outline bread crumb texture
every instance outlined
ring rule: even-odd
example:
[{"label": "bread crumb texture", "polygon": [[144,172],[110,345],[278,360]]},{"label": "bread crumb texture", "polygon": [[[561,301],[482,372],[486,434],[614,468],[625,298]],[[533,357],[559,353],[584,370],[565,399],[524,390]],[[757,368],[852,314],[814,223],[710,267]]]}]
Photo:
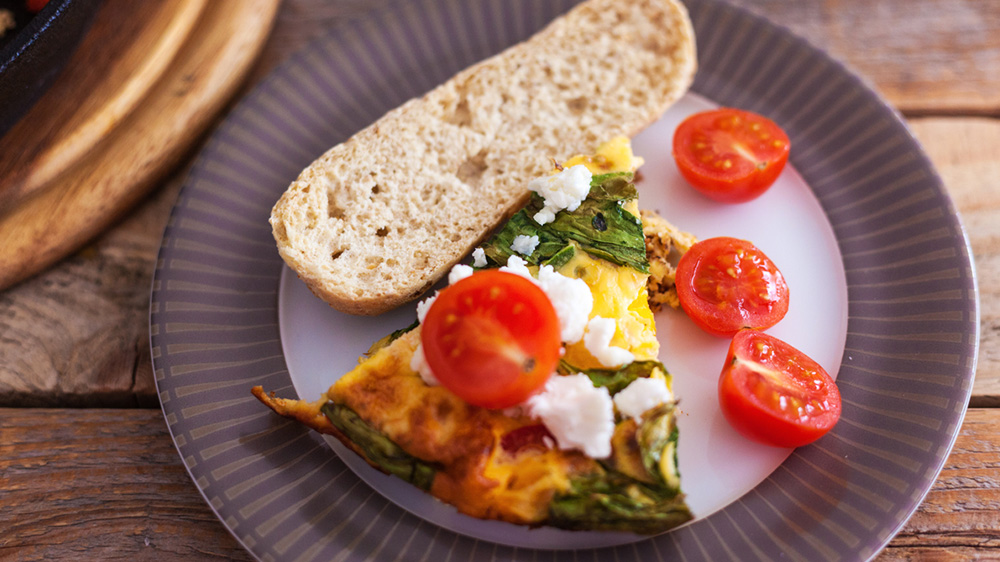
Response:
[{"label": "bread crumb texture", "polygon": [[552,161],[587,152],[615,135],[633,135],[651,122],[688,89],[696,65],[692,29],[683,5],[669,0],[591,0],[574,8],[530,39],[465,70],[421,98],[408,101],[317,159],[294,181],[272,210],[271,225],[281,256],[319,297],[338,310],[358,314],[378,314],[419,296],[527,200],[527,181],[551,170]]}]

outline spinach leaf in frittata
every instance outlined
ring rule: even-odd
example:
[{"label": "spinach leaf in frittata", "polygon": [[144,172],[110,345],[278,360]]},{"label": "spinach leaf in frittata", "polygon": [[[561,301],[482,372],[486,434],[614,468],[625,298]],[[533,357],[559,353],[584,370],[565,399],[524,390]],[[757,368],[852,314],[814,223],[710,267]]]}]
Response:
[{"label": "spinach leaf in frittata", "polygon": [[637,197],[632,174],[626,171],[593,176],[589,195],[574,212],[558,212],[553,222],[541,226],[532,218],[544,205],[544,200],[537,194],[533,194],[527,206],[516,213],[492,239],[483,246],[489,267],[505,265],[509,257],[516,253],[511,249],[515,236],[538,236],[539,244],[529,256],[520,256],[531,265],[551,265],[556,269],[570,260],[577,247],[596,257],[602,258],[617,264],[631,267],[643,273],[649,272],[641,219],[623,208],[624,203]]}]

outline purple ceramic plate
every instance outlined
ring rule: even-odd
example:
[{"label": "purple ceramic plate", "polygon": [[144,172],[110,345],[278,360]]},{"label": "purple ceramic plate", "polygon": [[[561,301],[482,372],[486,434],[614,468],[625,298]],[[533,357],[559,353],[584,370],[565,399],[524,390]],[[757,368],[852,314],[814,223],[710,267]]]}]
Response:
[{"label": "purple ceramic plate", "polygon": [[962,226],[932,166],[896,114],[858,78],[822,52],[767,21],[715,0],[687,0],[699,41],[699,68],[693,91],[715,102],[761,112],[785,127],[793,143],[792,164],[813,191],[837,239],[847,283],[847,334],[838,380],[844,402],[843,418],[830,435],[813,445],[798,449],[756,488],[720,510],[685,527],[645,540],[602,549],[538,550],[501,545],[452,533],[400,508],[361,481],[319,436],[270,413],[247,392],[257,383],[284,396],[294,395],[278,327],[278,294],[282,267],[267,222],[271,206],[301,169],[320,154],[407,99],[427,91],[462,68],[530,35],[575,2],[524,0],[416,0],[339,26],[284,64],[237,107],[208,143],[183,189],[164,236],[151,295],[151,346],[159,395],[170,431],[193,480],[222,522],[253,555],[262,560],[691,560],[753,559],[830,560],[871,558],[894,536],[930,489],[958,433],[972,386],[978,341],[978,306],[972,261]]}]

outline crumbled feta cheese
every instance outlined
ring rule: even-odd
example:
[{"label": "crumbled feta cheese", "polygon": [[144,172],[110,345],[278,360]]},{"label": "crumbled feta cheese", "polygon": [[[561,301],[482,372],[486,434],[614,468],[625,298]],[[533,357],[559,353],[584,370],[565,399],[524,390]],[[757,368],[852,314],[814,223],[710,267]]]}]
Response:
[{"label": "crumbled feta cheese", "polygon": [[418,321],[421,325],[423,323],[427,313],[431,306],[438,296],[438,292],[434,292],[436,293],[420,302],[416,305],[416,309]]},{"label": "crumbled feta cheese", "polygon": [[613,401],[619,412],[624,416],[634,418],[639,421],[643,413],[654,407],[671,400],[673,396],[664,379],[644,378],[638,378],[632,382],[624,389],[620,391],[614,396]]},{"label": "crumbled feta cheese", "polygon": [[411,358],[410,367],[419,374],[422,380],[429,386],[438,386],[440,384],[427,362],[422,348],[422,344],[418,344]]},{"label": "crumbled feta cheese", "polygon": [[478,247],[472,252],[473,262],[473,267],[478,268],[484,268],[487,264],[484,248]]},{"label": "crumbled feta cheese", "polygon": [[627,350],[610,344],[616,329],[616,323],[614,319],[597,316],[589,321],[583,338],[586,349],[605,367],[616,367],[630,363],[634,360],[634,355]]},{"label": "crumbled feta cheese", "polygon": [[508,259],[507,265],[500,268],[500,270],[520,275],[536,283],[547,295],[555,310],[560,323],[561,341],[568,343],[576,343],[583,338],[589,316],[593,306],[593,297],[589,287],[582,279],[569,278],[555,271],[551,265],[540,266],[537,280],[532,276],[524,260],[512,254]]},{"label": "crumbled feta cheese", "polygon": [[529,279],[535,282],[535,280],[530,271],[526,266],[527,262],[518,256],[512,255],[508,257],[508,261],[506,265],[499,268],[500,271],[512,273]]},{"label": "crumbled feta cheese", "polygon": [[449,284],[454,284],[461,280],[471,276],[474,272],[473,268],[470,266],[462,264],[456,264],[449,273],[448,280]]},{"label": "crumbled feta cheese", "polygon": [[589,193],[592,174],[584,165],[580,164],[566,168],[554,174],[544,176],[531,180],[528,185],[529,190],[536,192],[544,199],[544,207],[532,217],[538,224],[546,224],[553,221],[556,213],[562,210],[575,211]]},{"label": "crumbled feta cheese", "polygon": [[539,244],[539,237],[536,235],[529,236],[525,235],[517,235],[510,246],[511,250],[526,256],[530,256]]},{"label": "crumbled feta cheese", "polygon": [[554,375],[548,380],[542,392],[528,399],[527,404],[530,414],[542,421],[555,438],[560,449],[579,449],[592,458],[607,458],[611,453],[611,439],[615,429],[613,403],[606,387],[596,388],[585,374],[562,376]]},{"label": "crumbled feta cheese", "polygon": [[537,282],[549,298],[560,322],[561,341],[572,344],[580,341],[583,337],[593,305],[593,297],[589,287],[583,279],[576,279],[565,276],[557,272],[549,265],[544,265],[539,269]]}]

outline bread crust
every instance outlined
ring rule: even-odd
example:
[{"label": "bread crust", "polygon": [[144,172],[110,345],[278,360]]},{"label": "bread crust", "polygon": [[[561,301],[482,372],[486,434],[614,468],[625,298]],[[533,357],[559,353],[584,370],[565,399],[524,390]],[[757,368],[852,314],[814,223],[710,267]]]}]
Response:
[{"label": "bread crust", "polygon": [[690,87],[696,64],[693,30],[684,6],[675,0],[587,0],[529,39],[466,69],[422,97],[408,101],[317,159],[292,183],[273,208],[270,221],[280,255],[316,295],[336,309],[351,314],[377,315],[420,296],[527,200],[527,181],[551,169],[551,161],[590,151],[606,139],[622,134],[631,136],[655,120]]}]

